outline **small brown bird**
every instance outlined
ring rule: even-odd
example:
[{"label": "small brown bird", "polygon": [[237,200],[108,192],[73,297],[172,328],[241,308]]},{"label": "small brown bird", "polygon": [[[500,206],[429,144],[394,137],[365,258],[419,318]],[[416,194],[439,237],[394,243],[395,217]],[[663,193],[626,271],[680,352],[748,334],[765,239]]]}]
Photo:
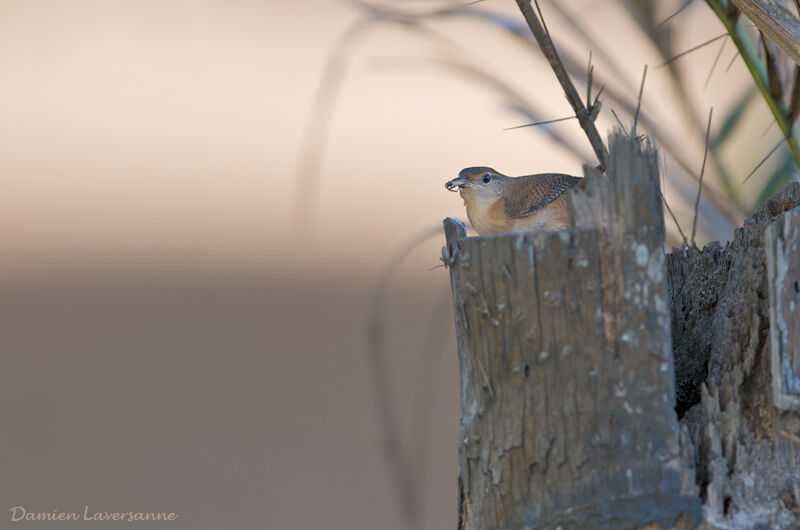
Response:
[{"label": "small brown bird", "polygon": [[480,235],[486,235],[507,232],[556,231],[568,228],[570,223],[566,200],[566,191],[575,186],[583,188],[583,179],[564,174],[551,173],[530,175],[518,177],[508,177],[488,167],[471,167],[462,170],[456,178],[446,183],[445,187],[450,191],[459,190],[465,204],[469,220]]}]

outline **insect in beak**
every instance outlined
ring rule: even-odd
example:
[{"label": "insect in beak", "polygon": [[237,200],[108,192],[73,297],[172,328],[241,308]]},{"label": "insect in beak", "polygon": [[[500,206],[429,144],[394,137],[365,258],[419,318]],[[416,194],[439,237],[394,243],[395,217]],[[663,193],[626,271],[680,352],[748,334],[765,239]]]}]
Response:
[{"label": "insect in beak", "polygon": [[464,188],[466,184],[466,177],[461,176],[445,183],[446,189],[452,192],[458,191],[458,188]]}]

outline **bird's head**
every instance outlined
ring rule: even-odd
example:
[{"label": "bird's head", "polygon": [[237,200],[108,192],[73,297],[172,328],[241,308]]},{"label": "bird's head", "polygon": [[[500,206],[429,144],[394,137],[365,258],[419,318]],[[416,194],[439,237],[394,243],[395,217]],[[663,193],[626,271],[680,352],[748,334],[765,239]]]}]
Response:
[{"label": "bird's head", "polygon": [[475,198],[496,198],[502,195],[504,185],[504,181],[508,178],[489,167],[479,166],[466,168],[459,172],[458,177],[446,183],[445,186],[449,191],[454,191],[460,190],[462,196],[471,196]]}]

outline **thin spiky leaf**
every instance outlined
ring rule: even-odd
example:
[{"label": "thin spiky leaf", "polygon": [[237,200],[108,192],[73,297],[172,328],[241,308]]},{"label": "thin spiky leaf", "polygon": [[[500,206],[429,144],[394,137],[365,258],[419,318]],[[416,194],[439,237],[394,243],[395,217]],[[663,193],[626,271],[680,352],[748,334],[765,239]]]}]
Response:
[{"label": "thin spiky leaf", "polygon": [[676,60],[702,48],[718,40],[728,37],[728,33],[724,33],[726,34],[719,35],[691,48],[669,58],[664,62],[657,66],[661,67],[670,64]]},{"label": "thin spiky leaf", "polygon": [[760,33],[761,37],[762,46],[764,53],[764,62],[766,67],[768,84],[770,96],[776,101],[782,101],[783,91],[778,68],[775,56],[771,51],[768,40],[763,33]]},{"label": "thin spiky leaf", "polygon": [[786,140],[785,136],[778,142],[760,162],[750,171],[743,181],[743,183],[747,182],[747,181],[778,149]]},{"label": "thin spiky leaf", "polygon": [[775,124],[775,120],[771,121],[759,138],[760,140],[763,139]]},{"label": "thin spiky leaf", "polygon": [[718,131],[711,141],[712,149],[716,149],[728,140],[735,131],[740,123],[745,111],[751,102],[756,99],[758,91],[753,87],[746,91],[723,120],[722,124]]},{"label": "thin spiky leaf", "polygon": [[570,116],[561,118],[542,121],[504,128],[503,130],[513,130],[523,128],[543,125],[575,119],[576,119],[576,116]]},{"label": "thin spiky leaf", "polygon": [[[462,10],[460,14],[476,17],[502,29],[507,34],[515,36],[526,48],[539,51],[536,41],[531,37],[529,28],[515,19],[483,9],[479,10]],[[634,116],[636,102],[621,91],[614,88],[614,84],[605,84],[601,76],[603,70],[595,70],[593,74],[593,86],[603,83],[605,99],[612,101],[616,108],[623,110],[630,116]],[[739,223],[741,212],[730,201],[728,191],[724,192],[713,186],[706,186],[706,198],[733,223]],[[685,177],[696,180],[696,171],[677,147],[681,143],[676,139],[666,139],[661,145],[683,170]],[[569,47],[558,49],[565,65],[571,76],[578,78],[586,76],[586,63],[571,53]],[[639,120],[642,126],[652,130],[658,125],[653,117],[644,109],[640,109]],[[602,47],[589,46],[593,49],[593,61],[596,56],[603,57]],[[564,13],[559,3],[551,3],[548,7]],[[549,134],[554,131],[546,126],[536,130]],[[615,75],[617,71],[612,61],[610,73]],[[541,113],[529,121],[534,122],[542,119]],[[718,168],[717,172],[723,177]],[[621,74],[617,78],[624,78]],[[594,120],[595,115],[591,114]]]},{"label": "thin spiky leaf", "polygon": [[593,121],[597,119],[599,113],[602,106],[602,101],[600,101],[600,97],[604,90],[606,85],[602,85],[596,96],[594,100],[591,104],[588,110],[589,110],[592,117]]},{"label": "thin spiky leaf", "polygon": [[710,69],[703,88],[706,89],[715,70],[723,51],[728,40],[724,39],[717,53]]},{"label": "thin spiky leaf", "polygon": [[[543,25],[540,11],[538,16],[533,10],[529,0],[516,0],[517,5],[531,30],[542,52],[546,57],[578,119],[580,124],[596,155],[601,166],[605,165],[608,152],[598,132],[594,123],[569,76],[550,36]],[[538,0],[534,1],[538,9]]]},{"label": "thin spiky leaf", "polygon": [[779,126],[783,136],[782,140],[786,141],[795,159],[800,163],[800,129],[786,122],[787,110],[784,101],[777,101],[771,97],[769,90],[766,69],[742,24],[738,22],[734,23],[726,14],[726,8],[729,3],[721,0],[706,0],[731,36],[740,52],[744,62],[776,122]]},{"label": "thin spiky leaf", "polygon": [[[520,93],[501,79],[476,65],[451,57],[427,57],[414,59],[413,64],[417,66],[425,61],[431,61],[439,67],[443,66],[454,72],[489,88],[503,99],[506,107],[525,116],[531,122],[540,122],[543,113],[538,109]],[[569,138],[559,134],[553,129],[546,127],[536,129],[564,147],[579,159],[586,159],[588,153]]]},{"label": "thin spiky leaf", "polygon": [[799,169],[793,157],[788,152],[784,152],[782,159],[778,166],[768,179],[762,190],[760,195],[755,204],[759,206],[783,187],[789,182],[794,179]]},{"label": "thin spiky leaf", "polygon": [[550,35],[550,33],[539,4],[538,0],[533,0],[540,21],[548,37],[552,39]]},{"label": "thin spiky leaf", "polygon": [[730,61],[724,72],[725,73],[727,73],[733,65],[735,61],[740,55],[741,51],[737,48],[736,52]]},{"label": "thin spiky leaf", "polygon": [[626,136],[629,136],[627,129],[626,129],[616,113],[614,109],[610,109],[613,116],[616,120],[618,124],[623,131]]},{"label": "thin spiky leaf", "polygon": [[[427,12],[424,16],[445,18],[460,16],[475,17],[501,29],[507,35],[515,36],[525,47],[539,51],[536,41],[532,38],[529,27],[517,19],[482,9],[464,9],[460,6],[454,8],[442,9]],[[724,193],[713,187],[706,186],[706,195],[710,202],[732,222],[738,222],[739,214]],[[373,15],[380,20],[397,23],[400,27],[414,29],[420,27],[421,17],[407,11],[397,15],[385,10]],[[572,153],[585,159],[591,156],[574,143],[559,135],[557,130],[546,125],[535,129],[540,133],[545,134],[568,148]],[[565,66],[572,76],[579,78],[586,76],[586,63],[570,54],[568,47],[560,50]],[[614,89],[613,85],[605,85],[605,93],[609,99],[632,116],[635,111],[634,104],[629,97]],[[696,179],[689,163],[675,147],[680,143],[676,140],[663,143],[664,150],[673,157],[684,171],[684,177]],[[515,97],[503,98],[512,100],[508,107],[527,116],[527,121],[534,122],[542,120],[545,112],[531,112],[530,102],[518,103]],[[652,129],[658,125],[645,109],[640,109],[639,121],[642,125]],[[507,95],[508,86],[501,88],[496,84],[496,80],[490,80],[483,75],[478,75],[489,87],[503,95]],[[597,99],[597,105],[587,108],[592,120],[596,118],[601,103]],[[593,87],[602,83],[598,71],[593,71]],[[598,48],[592,44],[593,58],[599,52],[603,58],[602,45]],[[470,76],[462,66],[451,65],[457,70]],[[553,3],[547,7],[561,11],[559,4]],[[611,60],[610,72],[616,74],[617,70]],[[426,28],[429,33],[432,28]],[[583,32],[577,31],[585,37]]]},{"label": "thin spiky leaf", "polygon": [[673,18],[681,13],[684,9],[690,5],[693,0],[686,0],[675,12],[670,15],[656,26],[656,28],[659,28],[668,22]]}]

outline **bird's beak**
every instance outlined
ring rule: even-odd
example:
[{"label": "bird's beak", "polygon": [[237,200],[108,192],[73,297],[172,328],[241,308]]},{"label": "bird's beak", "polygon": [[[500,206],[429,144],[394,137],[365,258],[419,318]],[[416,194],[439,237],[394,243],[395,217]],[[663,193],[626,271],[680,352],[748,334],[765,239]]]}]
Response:
[{"label": "bird's beak", "polygon": [[464,188],[467,182],[465,177],[460,176],[444,184],[447,190],[454,192],[459,188]]}]

